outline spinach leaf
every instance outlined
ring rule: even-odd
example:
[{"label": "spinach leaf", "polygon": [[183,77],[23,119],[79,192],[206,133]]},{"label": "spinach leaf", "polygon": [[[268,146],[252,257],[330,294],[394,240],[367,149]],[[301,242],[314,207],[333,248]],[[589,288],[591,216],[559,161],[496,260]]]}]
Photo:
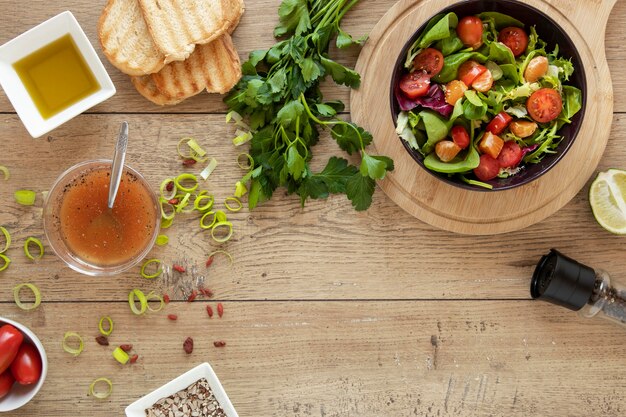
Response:
[{"label": "spinach leaf", "polygon": [[449,129],[446,121],[436,112],[429,110],[422,110],[419,114],[424,124],[427,136],[427,141],[422,148],[424,154],[428,154],[432,152],[436,143],[443,139],[447,136]]},{"label": "spinach leaf", "polygon": [[563,110],[563,114],[569,121],[577,113],[579,112],[582,107],[582,94],[581,90],[573,86],[565,85],[563,88],[563,94],[565,99],[563,103],[564,105]]},{"label": "spinach leaf", "polygon": [[520,21],[508,15],[496,12],[483,12],[478,15],[479,18],[484,21],[487,20],[493,20],[495,27],[499,30],[511,26],[523,28],[524,24]]},{"label": "spinach leaf", "polygon": [[434,42],[450,37],[453,32],[449,29],[455,29],[458,24],[458,18],[455,13],[449,13],[445,15],[437,15],[429,21],[425,29],[408,51],[406,60],[405,61],[405,68],[411,68],[413,60],[422,49],[426,48]]},{"label": "spinach leaf", "polygon": [[459,37],[455,34],[439,41],[435,44],[434,48],[440,50],[444,57],[452,54],[464,48],[463,44]]},{"label": "spinach leaf", "polygon": [[463,104],[463,113],[466,118],[470,120],[480,120],[486,115],[488,108],[487,104],[480,99],[476,93],[472,90],[468,90],[465,92],[465,96],[467,99]]},{"label": "spinach leaf", "polygon": [[461,52],[444,57],[444,65],[442,71],[437,76],[433,78],[434,81],[442,84],[447,83],[457,78],[458,70],[462,64],[470,59],[473,59],[481,63],[485,63],[487,61],[487,57],[477,52]]},{"label": "spinach leaf", "polygon": [[470,145],[464,157],[458,156],[450,162],[443,162],[438,158],[434,152],[427,155],[424,161],[424,165],[429,169],[433,171],[450,174],[457,173],[464,173],[470,171],[478,166],[480,162],[480,158],[478,153],[474,146],[475,145]]},{"label": "spinach leaf", "polygon": [[500,42],[492,42],[489,46],[489,54],[488,56],[489,60],[497,62],[499,64],[508,64],[515,65],[516,61],[514,56],[511,50],[507,46]]}]

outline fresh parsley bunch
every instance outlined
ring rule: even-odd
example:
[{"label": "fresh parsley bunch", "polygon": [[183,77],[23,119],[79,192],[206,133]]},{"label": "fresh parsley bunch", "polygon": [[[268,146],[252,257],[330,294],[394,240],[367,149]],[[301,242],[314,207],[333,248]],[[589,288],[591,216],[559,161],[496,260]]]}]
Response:
[{"label": "fresh parsley bunch", "polygon": [[[253,209],[258,203],[269,199],[278,187],[285,187],[289,193],[298,193],[303,206],[308,197],[316,199],[326,198],[331,194],[345,193],[356,210],[366,210],[371,204],[376,179],[383,179],[387,171],[393,170],[393,162],[389,157],[369,155],[364,149],[373,141],[371,134],[355,124],[337,118],[337,114],[345,109],[341,101],[324,101],[318,84],[329,75],[337,83],[356,89],[360,83],[359,73],[332,60],[328,55],[329,44],[334,37],[339,48],[363,43],[365,38],[355,40],[340,28],[339,24],[344,15],[359,0],[284,0],[279,8],[279,24],[274,31],[275,37],[286,37],[269,49],[253,51],[243,66],[243,78],[224,100],[230,109],[247,118],[252,134],[250,150],[254,168],[238,183],[238,187],[249,182],[249,208]],[[319,140],[319,127],[328,127],[332,136],[341,148],[349,154],[360,151],[362,159],[359,167],[352,165],[344,158],[332,157],[321,172],[313,173],[308,165],[312,155],[312,148]]]}]

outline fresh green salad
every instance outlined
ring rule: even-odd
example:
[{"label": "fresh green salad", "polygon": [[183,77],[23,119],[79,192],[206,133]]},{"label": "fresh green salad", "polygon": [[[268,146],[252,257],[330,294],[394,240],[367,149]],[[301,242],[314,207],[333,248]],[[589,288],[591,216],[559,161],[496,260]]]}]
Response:
[{"label": "fresh green salad", "polygon": [[571,60],[560,56],[558,44],[551,51],[547,51],[547,43],[538,36],[535,27],[525,28],[524,24],[510,16],[495,12],[485,12],[475,16],[467,16],[459,19],[455,13],[439,15],[430,20],[426,27],[408,51],[403,70],[394,91],[397,102],[401,110],[397,118],[397,133],[413,149],[424,156],[423,164],[430,170],[452,176],[462,181],[478,187],[492,188],[491,180],[516,175],[529,165],[539,163],[546,155],[557,153],[562,137],[558,132],[582,108],[582,92],[577,88],[567,83],[575,70]]}]

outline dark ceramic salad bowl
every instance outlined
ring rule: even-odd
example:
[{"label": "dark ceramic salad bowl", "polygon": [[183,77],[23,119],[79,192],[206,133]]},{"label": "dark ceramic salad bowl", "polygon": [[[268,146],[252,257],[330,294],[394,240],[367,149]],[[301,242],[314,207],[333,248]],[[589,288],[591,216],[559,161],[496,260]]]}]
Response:
[{"label": "dark ceramic salad bowl", "polygon": [[[435,13],[431,18],[437,15],[455,12],[459,17],[475,15],[484,12],[497,12],[508,15],[523,22],[527,28],[535,25],[539,35],[547,44],[547,50],[551,50],[558,44],[561,56],[570,58],[575,70],[567,84],[582,90],[582,106],[580,111],[571,119],[571,123],[563,126],[557,133],[563,137],[555,153],[547,155],[538,163],[526,165],[518,174],[503,178],[496,178],[485,182],[494,188],[490,190],[465,183],[455,176],[432,171],[426,168],[424,164],[424,156],[399,137],[397,138],[420,167],[439,179],[454,186],[473,191],[484,191],[489,192],[501,190],[506,190],[528,184],[547,172],[559,162],[567,152],[576,138],[586,110],[586,80],[581,58],[572,40],[558,24],[548,16],[536,8],[515,0],[470,0],[459,2]],[[391,114],[395,125],[400,111],[400,107],[396,99],[394,90],[403,74],[406,55],[412,45],[424,30],[430,19],[428,19],[407,41],[395,64],[390,89]]]}]

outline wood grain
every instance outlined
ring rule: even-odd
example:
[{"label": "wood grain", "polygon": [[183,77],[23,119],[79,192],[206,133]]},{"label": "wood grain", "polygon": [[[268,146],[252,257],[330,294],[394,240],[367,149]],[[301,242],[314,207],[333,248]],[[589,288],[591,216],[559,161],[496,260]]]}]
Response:
[{"label": "wood grain", "polygon": [[[103,416],[122,415],[124,406],[201,362],[210,362],[240,416],[310,417],[409,416],[573,416],[616,417],[626,410],[623,380],[626,368],[622,353],[626,334],[607,322],[579,319],[575,314],[550,305],[530,301],[476,302],[372,302],[308,302],[299,304],[279,302],[226,302],[224,319],[208,319],[202,302],[170,304],[165,311],[145,317],[133,317],[125,303],[45,304],[33,313],[18,313],[13,306],[2,304],[3,314],[32,328],[40,337],[48,353],[50,368],[46,383],[36,399],[18,412],[21,417],[75,415]],[[103,376],[113,379],[114,391],[109,400],[97,401],[85,395],[91,380]],[[78,358],[71,357],[60,348],[61,335],[69,329],[83,335],[86,349]],[[114,345],[130,342],[141,357],[135,366],[119,366],[110,355]],[[116,326],[107,348],[94,343],[100,315],[111,315]],[[190,335],[194,340],[194,352],[188,356],[182,350],[182,341]],[[214,340],[224,340],[228,345],[220,350],[212,346]],[[179,314],[176,323],[166,319],[167,313]]]}]

